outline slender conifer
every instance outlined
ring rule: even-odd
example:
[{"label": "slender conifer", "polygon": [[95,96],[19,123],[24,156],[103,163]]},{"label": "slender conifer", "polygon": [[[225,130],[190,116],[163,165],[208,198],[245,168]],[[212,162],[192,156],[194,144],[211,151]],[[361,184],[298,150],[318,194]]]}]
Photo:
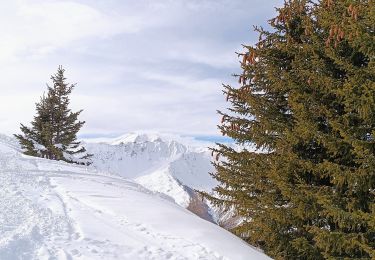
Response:
[{"label": "slender conifer", "polygon": [[77,120],[82,110],[73,113],[69,107],[70,101],[69,96],[76,85],[66,83],[66,79],[64,75],[65,70],[60,66],[56,74],[51,77],[53,85],[48,87],[47,94],[43,95],[40,100],[36,105],[36,115],[31,123],[31,128],[21,124],[21,130],[23,134],[15,135],[27,155],[41,157],[56,160],[62,160],[68,162],[82,164],[89,164],[89,155],[77,139],[77,134],[85,122]]}]

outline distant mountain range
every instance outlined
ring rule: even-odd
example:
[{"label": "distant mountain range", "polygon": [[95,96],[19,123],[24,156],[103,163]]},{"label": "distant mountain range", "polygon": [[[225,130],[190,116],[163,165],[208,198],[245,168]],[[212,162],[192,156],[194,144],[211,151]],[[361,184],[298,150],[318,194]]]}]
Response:
[{"label": "distant mountain range", "polygon": [[153,191],[162,193],[172,198],[175,202],[184,207],[189,209],[198,215],[213,222],[217,221],[215,214],[205,202],[201,200],[195,190],[210,192],[218,183],[213,179],[209,173],[214,171],[211,161],[211,154],[208,148],[214,146],[214,143],[201,141],[176,135],[144,132],[126,134],[118,138],[92,139],[86,140],[85,145],[89,153],[93,154],[93,167],[100,171],[111,173],[130,179]]}]

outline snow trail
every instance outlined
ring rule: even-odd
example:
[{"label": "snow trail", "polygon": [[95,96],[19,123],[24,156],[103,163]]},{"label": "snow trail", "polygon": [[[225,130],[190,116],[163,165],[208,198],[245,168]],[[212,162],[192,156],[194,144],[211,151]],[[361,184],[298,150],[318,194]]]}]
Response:
[{"label": "snow trail", "polygon": [[205,260],[270,259],[228,232],[215,225],[201,219],[174,202],[170,197],[149,190],[138,184],[118,176],[105,175],[81,166],[70,165],[65,163],[23,156],[9,140],[0,136],[0,260],[37,259],[63,259],[67,260],[80,259],[127,259],[131,260],[168,259],[172,260],[199,259]]}]

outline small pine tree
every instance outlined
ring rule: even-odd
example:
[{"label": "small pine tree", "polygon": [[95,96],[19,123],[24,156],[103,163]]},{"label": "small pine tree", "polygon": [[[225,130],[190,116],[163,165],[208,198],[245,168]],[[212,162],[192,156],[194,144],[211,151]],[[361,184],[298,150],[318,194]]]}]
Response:
[{"label": "small pine tree", "polygon": [[[278,17],[269,21],[273,31],[256,28],[260,35],[259,42],[254,46],[245,46],[241,64],[243,72],[239,77],[240,87],[225,86],[224,92],[232,106],[227,113],[219,112],[223,117],[223,124],[219,126],[222,133],[234,139],[243,149],[237,149],[221,144],[212,151],[217,156],[225,158],[215,162],[216,172],[212,175],[222,184],[215,189],[217,196],[204,195],[218,206],[235,209],[236,214],[243,218],[243,222],[233,231],[254,245],[263,248],[267,254],[278,259],[375,259],[375,28],[375,4],[374,0],[348,1],[325,0],[319,1],[289,0],[278,11]],[[248,145],[254,145],[257,151],[250,150]]]},{"label": "small pine tree", "polygon": [[48,86],[48,90],[47,94],[42,96],[40,100],[36,105],[36,110],[37,114],[31,124],[31,128],[21,124],[21,130],[24,135],[15,135],[27,155],[35,156],[55,160],[61,160],[72,163],[85,164],[89,164],[89,159],[91,155],[86,153],[85,149],[77,139],[77,134],[85,122],[77,120],[82,110],[73,113],[69,108],[70,101],[69,96],[76,85],[66,83],[66,79],[64,75],[65,70],[59,65],[57,73],[51,77],[54,86]]}]

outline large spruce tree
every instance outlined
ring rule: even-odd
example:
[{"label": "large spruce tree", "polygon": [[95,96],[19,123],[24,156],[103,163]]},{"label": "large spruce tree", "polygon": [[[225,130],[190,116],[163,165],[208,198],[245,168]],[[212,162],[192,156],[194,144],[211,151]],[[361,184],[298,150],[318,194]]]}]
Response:
[{"label": "large spruce tree", "polygon": [[41,97],[40,101],[36,105],[36,115],[31,123],[31,128],[21,124],[22,135],[14,135],[19,141],[26,155],[41,157],[56,160],[61,160],[72,163],[85,164],[89,164],[89,155],[77,139],[77,134],[85,122],[78,121],[78,117],[82,111],[72,112],[69,107],[70,101],[69,96],[76,85],[66,83],[66,79],[64,75],[65,70],[60,66],[56,74],[51,77],[53,85],[48,87],[48,92]]},{"label": "large spruce tree", "polygon": [[231,105],[228,112],[219,112],[223,117],[223,122],[219,127],[223,134],[232,138],[243,147],[236,150],[224,144],[212,150],[220,158],[215,163],[216,171],[213,175],[221,184],[216,189],[217,197],[205,195],[219,206],[234,210],[244,221],[234,231],[253,245],[261,247],[267,254],[278,259],[375,259],[375,0],[334,0],[314,1],[292,0],[286,2],[278,11],[278,16],[270,21],[271,30],[256,29],[259,33],[259,42],[253,46],[245,46],[245,53],[240,53],[242,72],[239,76],[240,86],[225,86],[224,92]]}]

